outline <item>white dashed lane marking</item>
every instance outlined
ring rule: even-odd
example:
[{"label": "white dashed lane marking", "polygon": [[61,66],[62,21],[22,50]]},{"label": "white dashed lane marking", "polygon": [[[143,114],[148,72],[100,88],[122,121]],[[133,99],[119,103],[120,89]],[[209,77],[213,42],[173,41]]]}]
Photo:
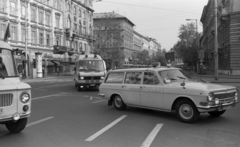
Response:
[{"label": "white dashed lane marking", "polygon": [[88,142],[92,141],[99,136],[108,130],[122,120],[126,117],[128,116],[126,115],[124,115],[122,116],[111,123],[96,133],[91,136],[84,141],[90,141]]},{"label": "white dashed lane marking", "polygon": [[142,147],[150,147],[151,144],[156,136],[160,130],[162,128],[163,124],[157,124],[155,127],[145,140],[141,146]]},{"label": "white dashed lane marking", "polygon": [[106,101],[106,99],[102,99],[104,100],[100,100],[92,102],[93,103],[98,103]]},{"label": "white dashed lane marking", "polygon": [[42,119],[28,124],[27,125],[26,127],[29,127],[43,122],[54,118],[55,117],[49,117]]}]

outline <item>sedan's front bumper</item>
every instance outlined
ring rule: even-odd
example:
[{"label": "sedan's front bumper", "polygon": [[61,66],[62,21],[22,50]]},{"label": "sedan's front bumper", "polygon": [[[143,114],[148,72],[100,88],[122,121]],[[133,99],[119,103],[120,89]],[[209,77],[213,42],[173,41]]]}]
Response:
[{"label": "sedan's front bumper", "polygon": [[197,106],[198,111],[200,112],[204,112],[219,111],[225,110],[235,107],[238,102],[239,104],[239,101],[234,101],[234,102],[223,104],[212,106]]}]

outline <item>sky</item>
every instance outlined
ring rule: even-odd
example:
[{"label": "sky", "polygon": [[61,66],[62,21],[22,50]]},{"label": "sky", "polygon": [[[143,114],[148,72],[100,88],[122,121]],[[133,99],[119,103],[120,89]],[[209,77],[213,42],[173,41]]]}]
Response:
[{"label": "sky", "polygon": [[[114,12],[124,16],[128,18],[128,19],[135,24],[134,30],[142,35],[154,38],[161,44],[161,48],[169,51],[179,39],[178,37],[181,24],[194,23],[196,24],[196,18],[197,20],[198,32],[202,32],[202,24],[200,21],[202,13],[204,6],[208,4],[208,0],[103,0],[99,2],[94,2],[93,5],[94,13]],[[191,21],[186,21],[186,19],[195,19]]]}]

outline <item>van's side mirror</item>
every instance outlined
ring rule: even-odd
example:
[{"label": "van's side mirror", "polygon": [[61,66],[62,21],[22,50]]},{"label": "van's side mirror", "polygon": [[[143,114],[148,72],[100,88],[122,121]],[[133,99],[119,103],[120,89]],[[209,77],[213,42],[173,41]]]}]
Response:
[{"label": "van's side mirror", "polygon": [[171,82],[171,80],[165,78],[164,81],[166,84],[172,83]]}]

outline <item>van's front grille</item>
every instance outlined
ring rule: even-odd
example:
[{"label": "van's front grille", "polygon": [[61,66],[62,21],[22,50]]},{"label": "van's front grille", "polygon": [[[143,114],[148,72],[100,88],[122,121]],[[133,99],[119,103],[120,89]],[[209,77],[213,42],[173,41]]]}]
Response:
[{"label": "van's front grille", "polygon": [[0,94],[0,107],[4,107],[12,105],[13,97],[13,95],[11,94]]}]

